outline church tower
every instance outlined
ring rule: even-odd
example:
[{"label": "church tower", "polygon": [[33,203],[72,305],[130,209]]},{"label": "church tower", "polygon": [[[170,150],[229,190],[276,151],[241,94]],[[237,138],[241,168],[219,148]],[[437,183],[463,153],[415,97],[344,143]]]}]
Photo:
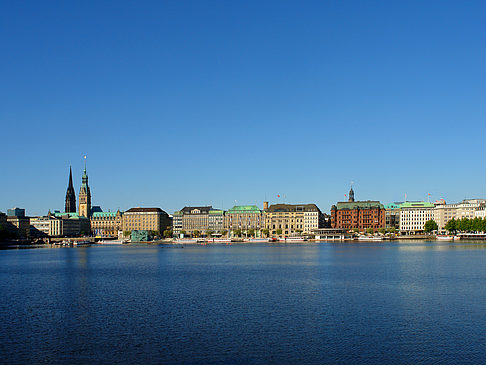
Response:
[{"label": "church tower", "polygon": [[349,197],[348,201],[351,202],[355,202],[354,193],[352,186],[351,187],[351,188],[349,192]]},{"label": "church tower", "polygon": [[68,213],[75,213],[76,211],[76,200],[75,193],[72,180],[72,171],[70,166],[70,168],[69,181],[65,199],[65,212]]},{"label": "church tower", "polygon": [[79,216],[83,216],[89,218],[91,214],[91,196],[90,189],[88,183],[88,177],[86,169],[86,162],[82,178],[82,182],[79,195],[79,207],[78,212]]}]

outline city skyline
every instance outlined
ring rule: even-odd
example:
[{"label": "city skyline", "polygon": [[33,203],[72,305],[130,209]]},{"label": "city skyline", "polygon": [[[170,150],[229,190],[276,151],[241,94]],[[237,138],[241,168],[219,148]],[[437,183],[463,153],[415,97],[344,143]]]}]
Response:
[{"label": "city skyline", "polygon": [[351,181],[355,182],[358,199],[388,202],[408,200],[446,199],[449,203],[486,196],[483,156],[486,85],[486,53],[481,36],[486,29],[483,18],[486,8],[484,2],[454,3],[309,2],[301,5],[286,2],[210,3],[190,2],[129,4],[124,2],[95,4],[4,3],[0,7],[4,56],[0,61],[3,87],[0,91],[0,117],[5,158],[0,186],[0,212],[14,206],[25,207],[29,215],[41,215],[50,210],[63,210],[66,187],[66,171],[72,164],[75,189],[78,193],[84,162],[82,157],[87,154],[93,205],[100,205],[105,211],[141,206],[156,206],[172,213],[187,205],[211,205],[229,210],[236,202],[247,204],[278,203],[277,194],[288,203],[315,203],[327,214],[334,202],[344,199]]}]

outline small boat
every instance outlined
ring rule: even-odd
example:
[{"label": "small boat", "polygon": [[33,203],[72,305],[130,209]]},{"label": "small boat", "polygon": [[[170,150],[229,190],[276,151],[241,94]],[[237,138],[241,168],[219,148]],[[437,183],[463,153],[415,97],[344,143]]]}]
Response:
[{"label": "small boat", "polygon": [[453,236],[441,235],[437,235],[436,238],[437,240],[444,241],[452,241],[456,238]]},{"label": "small boat", "polygon": [[306,238],[304,237],[283,237],[285,238],[280,238],[279,241],[284,242],[302,242],[306,241]]}]

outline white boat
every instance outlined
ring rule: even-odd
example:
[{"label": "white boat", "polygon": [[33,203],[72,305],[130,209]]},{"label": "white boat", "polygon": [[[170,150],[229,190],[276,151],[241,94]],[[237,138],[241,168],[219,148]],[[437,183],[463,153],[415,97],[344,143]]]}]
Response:
[{"label": "white boat", "polygon": [[100,241],[96,243],[101,244],[107,244],[118,245],[123,244],[126,242],[119,240],[109,240],[107,241]]},{"label": "white boat", "polygon": [[288,238],[283,238],[279,239],[279,241],[286,242],[302,242],[306,241],[306,238],[304,237],[286,237]]},{"label": "white boat", "polygon": [[444,241],[452,241],[456,238],[453,236],[441,235],[437,235],[436,238],[437,240]]},{"label": "white boat", "polygon": [[371,241],[382,241],[384,238],[381,236],[370,236],[360,235],[359,237],[358,235],[358,240]]},{"label": "white boat", "polygon": [[267,238],[251,238],[246,241],[253,243],[265,242],[269,242],[269,239]]},{"label": "white boat", "polygon": [[207,240],[208,243],[231,243],[231,239],[229,238],[212,238]]},{"label": "white boat", "polygon": [[195,239],[191,239],[187,238],[189,239],[178,239],[174,240],[174,243],[181,244],[185,244],[183,243],[190,244],[195,244],[199,242]]}]

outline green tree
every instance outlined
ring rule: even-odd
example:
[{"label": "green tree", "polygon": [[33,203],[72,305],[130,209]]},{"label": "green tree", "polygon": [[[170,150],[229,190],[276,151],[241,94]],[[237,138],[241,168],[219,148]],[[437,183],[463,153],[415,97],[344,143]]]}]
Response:
[{"label": "green tree", "polygon": [[151,231],[152,236],[154,237],[158,237],[160,236],[160,232],[158,230],[155,230]]},{"label": "green tree", "polygon": [[222,236],[226,236],[228,232],[227,230],[224,230],[220,231],[220,232]]},{"label": "green tree", "polygon": [[198,238],[196,237],[200,237],[201,233],[199,230],[194,230],[192,236]]},{"label": "green tree", "polygon": [[181,234],[184,236],[188,233],[184,230],[181,230],[180,233]]},{"label": "green tree", "polygon": [[237,230],[233,230],[233,235],[237,237],[241,237],[242,233],[241,229],[235,229]]},{"label": "green tree", "polygon": [[253,229],[249,229],[247,232],[247,234],[251,237],[253,237],[255,234],[255,230]]},{"label": "green tree", "polygon": [[277,229],[276,230],[276,234],[280,236],[282,234],[282,230],[283,229],[279,228]]},{"label": "green tree", "polygon": [[456,232],[457,228],[456,220],[454,218],[450,220],[446,223],[446,224],[444,228],[448,231],[451,232]]},{"label": "green tree", "polygon": [[269,229],[265,228],[261,230],[261,231],[264,236],[269,237],[270,231],[269,233]]},{"label": "green tree", "polygon": [[379,228],[378,231],[379,233],[384,234],[386,233],[386,229],[384,228]]},{"label": "green tree", "polygon": [[438,230],[438,227],[437,223],[433,220],[429,220],[425,223],[424,227],[424,231],[429,233],[430,232]]},{"label": "green tree", "polygon": [[171,238],[173,235],[173,231],[168,229],[164,230],[163,234],[164,238]]},{"label": "green tree", "polygon": [[374,228],[370,228],[372,227],[368,228],[367,227],[366,232],[369,234],[373,234],[374,232]]},{"label": "green tree", "polygon": [[207,238],[208,237],[211,237],[214,232],[215,231],[209,230],[207,230],[205,234]]},{"label": "green tree", "polygon": [[395,227],[391,227],[386,230],[390,233],[395,233],[396,232],[396,228]]}]

